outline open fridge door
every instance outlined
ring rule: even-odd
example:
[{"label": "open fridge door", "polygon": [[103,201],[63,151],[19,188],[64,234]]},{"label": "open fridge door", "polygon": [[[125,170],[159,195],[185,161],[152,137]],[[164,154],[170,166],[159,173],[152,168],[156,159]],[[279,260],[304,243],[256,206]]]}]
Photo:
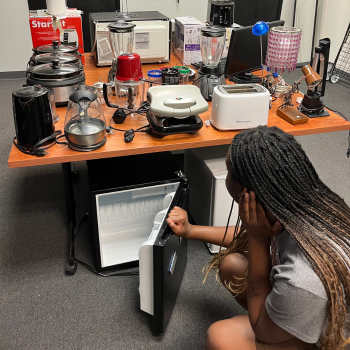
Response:
[{"label": "open fridge door", "polygon": [[187,260],[187,240],[179,238],[173,234],[166,221],[168,214],[174,206],[183,207],[188,193],[188,185],[186,181],[181,181],[176,192],[169,193],[163,200],[163,209],[155,216],[153,229],[149,238],[141,247],[139,251],[140,291],[140,308],[152,316],[151,326],[153,334],[158,335],[163,335],[171,317],[181,283]]}]

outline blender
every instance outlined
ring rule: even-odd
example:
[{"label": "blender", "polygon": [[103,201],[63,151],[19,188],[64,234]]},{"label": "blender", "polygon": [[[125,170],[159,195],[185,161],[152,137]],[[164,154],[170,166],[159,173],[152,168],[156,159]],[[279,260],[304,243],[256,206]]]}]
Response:
[{"label": "blender", "polygon": [[226,36],[226,29],[218,26],[209,26],[201,28],[201,52],[203,63],[202,67],[198,71],[194,83],[201,91],[204,98],[208,101],[212,100],[214,86],[225,85],[225,77],[224,73],[220,67],[219,62],[223,52]]},{"label": "blender", "polygon": [[[135,24],[124,22],[126,21],[117,21],[117,22],[109,25],[110,39],[114,57],[113,63],[115,68],[112,67],[109,77],[109,83],[103,85],[104,98],[107,106],[114,108],[121,108],[136,111],[142,104],[144,96],[144,86],[141,63],[141,59],[139,55],[135,53],[132,53],[134,36],[134,30]],[[115,89],[117,104],[110,103],[108,98],[109,94],[107,89],[111,87]]]},{"label": "blender", "polygon": [[108,25],[109,33],[109,38],[111,46],[114,59],[112,60],[112,64],[111,69],[108,74],[108,81],[113,82],[116,75],[117,65],[118,56],[125,54],[131,54],[133,49],[134,33],[134,28],[136,25],[132,23],[128,23],[123,20],[120,20],[112,24]]}]

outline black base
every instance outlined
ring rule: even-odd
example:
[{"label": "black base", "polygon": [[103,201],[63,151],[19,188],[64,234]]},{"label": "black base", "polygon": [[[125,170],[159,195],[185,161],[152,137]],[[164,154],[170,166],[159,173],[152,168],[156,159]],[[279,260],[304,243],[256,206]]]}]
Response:
[{"label": "black base", "polygon": [[320,111],[315,113],[315,112],[310,111],[307,109],[302,108],[302,107],[299,106],[297,107],[299,111],[306,115],[310,118],[323,117],[330,116],[330,113],[324,109]]},{"label": "black base", "polygon": [[158,137],[163,137],[168,135],[188,133],[193,134],[195,133],[203,127],[203,122],[199,116],[197,115],[181,119],[170,117],[160,117],[156,116],[151,113],[147,113],[147,118],[151,127],[152,131],[152,135]]},{"label": "black base", "polygon": [[106,136],[101,142],[95,145],[91,146],[80,146],[75,144],[71,142],[68,142],[68,147],[75,151],[83,152],[87,152],[96,150],[102,147],[106,142]]}]

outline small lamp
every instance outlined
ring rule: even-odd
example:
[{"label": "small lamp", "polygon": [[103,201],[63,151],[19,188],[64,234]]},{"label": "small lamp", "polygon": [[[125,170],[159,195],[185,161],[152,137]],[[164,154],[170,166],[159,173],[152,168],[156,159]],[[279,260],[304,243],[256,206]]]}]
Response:
[{"label": "small lamp", "polygon": [[[271,28],[269,32],[268,44],[266,56],[265,64],[270,67],[270,70],[277,72],[279,70],[281,75],[286,69],[290,72],[296,68],[301,39],[302,32],[300,28],[292,27],[285,27],[281,26]],[[275,97],[281,97],[287,93],[290,87],[286,85],[282,77],[279,77],[279,81],[276,87]]]}]

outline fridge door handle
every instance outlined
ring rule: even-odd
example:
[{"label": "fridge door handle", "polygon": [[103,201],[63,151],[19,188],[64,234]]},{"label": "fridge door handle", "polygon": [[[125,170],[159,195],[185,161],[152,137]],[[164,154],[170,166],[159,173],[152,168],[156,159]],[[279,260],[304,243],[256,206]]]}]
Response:
[{"label": "fridge door handle", "polygon": [[173,275],[175,267],[177,260],[177,255],[176,251],[172,254],[168,268],[168,271],[170,275]]}]

